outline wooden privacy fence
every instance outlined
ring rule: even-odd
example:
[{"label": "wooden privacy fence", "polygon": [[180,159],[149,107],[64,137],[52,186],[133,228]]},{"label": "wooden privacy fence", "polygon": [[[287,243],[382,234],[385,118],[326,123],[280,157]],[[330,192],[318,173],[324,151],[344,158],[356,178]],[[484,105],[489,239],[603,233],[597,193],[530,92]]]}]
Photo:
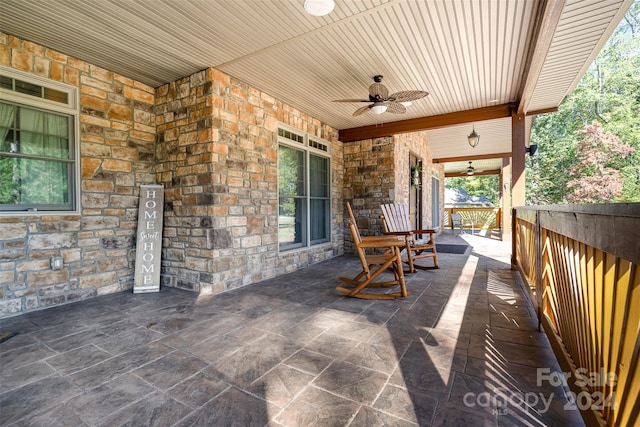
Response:
[{"label": "wooden privacy fence", "polygon": [[[580,410],[587,425],[637,426],[640,419],[640,273],[640,204],[604,204],[515,208],[513,214],[513,264],[519,270],[531,293],[540,321],[567,378],[566,383],[571,389],[572,403]],[[560,377],[544,372],[542,379],[554,380]]]},{"label": "wooden privacy fence", "polygon": [[463,227],[465,228],[482,230],[483,229],[499,229],[501,226],[501,208],[486,207],[488,208],[476,207],[478,208],[445,208],[443,222],[443,226],[446,227],[452,228],[451,213],[457,213],[461,215],[463,222]]}]

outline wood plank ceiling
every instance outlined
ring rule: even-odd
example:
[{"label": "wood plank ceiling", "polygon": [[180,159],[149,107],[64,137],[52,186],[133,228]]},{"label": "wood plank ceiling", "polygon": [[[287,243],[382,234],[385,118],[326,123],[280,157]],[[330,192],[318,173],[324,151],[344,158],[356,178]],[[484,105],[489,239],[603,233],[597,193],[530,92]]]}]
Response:
[{"label": "wood plank ceiling", "polygon": [[[54,49],[156,87],[209,67],[217,68],[318,119],[339,130],[422,118],[510,104],[524,113],[555,108],[572,91],[633,0],[338,0],[332,13],[321,18],[305,14],[302,0],[112,0],[90,1],[66,0],[0,0],[0,30]],[[452,125],[426,131],[434,159],[509,152],[511,148],[510,118]],[[334,103],[335,98],[366,98],[373,76],[381,74],[390,92],[413,89],[429,91],[429,96],[413,103],[404,115],[367,113],[354,118],[351,113],[364,104]],[[473,125],[481,136],[481,144],[472,150],[465,141]]]}]

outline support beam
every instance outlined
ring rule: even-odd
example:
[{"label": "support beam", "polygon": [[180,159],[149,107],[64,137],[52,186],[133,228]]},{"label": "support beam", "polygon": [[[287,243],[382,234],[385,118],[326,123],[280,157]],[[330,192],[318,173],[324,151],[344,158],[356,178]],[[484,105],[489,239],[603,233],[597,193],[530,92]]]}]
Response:
[{"label": "support beam", "polygon": [[520,114],[513,114],[512,119],[512,158],[511,177],[512,207],[525,206],[525,134],[526,136],[524,115]]},{"label": "support beam", "polygon": [[542,109],[538,110],[530,111],[525,114],[527,116],[533,116],[551,113],[556,112],[558,111],[558,107],[549,107],[551,108]]},{"label": "support beam", "polygon": [[454,157],[440,158],[436,158],[432,159],[432,163],[447,163],[464,161],[464,162],[477,160],[490,159],[507,158],[511,157],[511,152],[504,152],[506,153],[501,153],[478,155],[474,155]]},{"label": "support beam", "polygon": [[438,115],[398,121],[355,128],[345,129],[339,131],[339,140],[343,142],[350,142],[395,135],[401,133],[415,132],[461,124],[466,123],[510,117],[515,107],[513,104],[502,104],[494,106]]},{"label": "support beam", "polygon": [[[487,170],[476,172],[474,172],[472,176],[479,176],[494,175],[498,175],[502,174],[500,169],[496,169],[494,170]],[[470,175],[462,174],[459,172],[448,172],[450,173],[445,173],[445,177],[448,178],[457,178],[469,176]]]}]

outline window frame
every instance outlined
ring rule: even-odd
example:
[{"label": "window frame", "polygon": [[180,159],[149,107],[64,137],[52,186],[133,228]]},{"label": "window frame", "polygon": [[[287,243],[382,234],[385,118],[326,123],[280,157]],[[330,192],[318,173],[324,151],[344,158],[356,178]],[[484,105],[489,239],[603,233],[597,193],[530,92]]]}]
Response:
[{"label": "window frame", "polygon": [[[278,153],[280,152],[280,147],[284,146],[304,153],[304,161],[303,196],[297,198],[304,200],[304,207],[303,242],[283,245],[278,232],[278,253],[290,253],[296,250],[304,250],[332,242],[331,203],[332,199],[331,188],[331,177],[332,171],[331,164],[332,160],[329,141],[316,137],[292,127],[283,124],[279,124],[277,133]],[[312,155],[328,160],[327,181],[327,197],[311,196],[310,169],[310,159]],[[322,239],[311,240],[311,200],[326,200],[328,207],[324,218],[327,235]],[[280,230],[280,187],[278,186],[277,196],[278,224],[277,229]],[[280,135],[280,129],[301,138],[296,141]],[[279,182],[280,168],[280,163],[278,154],[277,174]]]},{"label": "window frame", "polygon": [[[77,87],[27,73],[0,65],[0,75],[24,82],[67,94],[66,102],[48,99],[31,95],[2,87],[0,87],[0,94],[2,102],[47,113],[63,115],[69,119],[69,160],[64,162],[68,164],[70,169],[68,176],[68,194],[69,203],[64,206],[54,207],[42,205],[26,204],[13,206],[7,205],[0,205],[0,216],[31,215],[76,214],[80,213],[80,162],[81,162],[79,141],[80,129],[79,95]],[[38,160],[50,161],[44,158],[36,156]],[[19,157],[28,159],[32,156]]]},{"label": "window frame", "polygon": [[434,174],[431,177],[431,190],[432,198],[431,202],[432,208],[432,228],[438,228],[442,227],[443,219],[443,215],[442,215],[440,191],[441,187],[441,181],[439,177]]}]

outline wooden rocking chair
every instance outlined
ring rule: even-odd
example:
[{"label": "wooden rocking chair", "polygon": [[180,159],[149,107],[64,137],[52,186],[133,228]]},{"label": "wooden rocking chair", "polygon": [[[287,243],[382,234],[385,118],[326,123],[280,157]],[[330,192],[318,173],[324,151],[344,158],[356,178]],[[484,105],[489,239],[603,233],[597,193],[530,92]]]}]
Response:
[{"label": "wooden rocking chair", "polygon": [[[335,289],[351,297],[367,299],[384,300],[393,299],[410,295],[406,288],[402,266],[402,261],[400,253],[400,248],[405,246],[403,242],[394,237],[382,236],[361,236],[350,205],[347,203],[349,215],[348,222],[358,256],[362,266],[362,271],[353,278],[340,277],[340,280],[356,287],[351,289],[339,286]],[[367,288],[375,288],[396,286],[400,285],[400,291],[391,293],[376,293],[362,292]],[[394,276],[394,280],[383,282],[376,282],[375,279],[387,269],[392,269]],[[374,250],[381,250],[383,253],[369,253]]]},{"label": "wooden rocking chair", "polygon": [[[428,229],[414,230],[410,222],[408,204],[381,204],[383,215],[381,216],[383,228],[385,235],[393,235],[404,239],[404,246],[406,250],[406,259],[402,260],[409,265],[410,272],[414,273],[416,268],[425,269],[435,269],[439,268],[436,247],[433,236],[437,231],[434,229]],[[415,263],[415,260],[423,258],[433,258],[434,267],[421,266]],[[428,239],[418,240],[417,235],[428,235]]]}]

